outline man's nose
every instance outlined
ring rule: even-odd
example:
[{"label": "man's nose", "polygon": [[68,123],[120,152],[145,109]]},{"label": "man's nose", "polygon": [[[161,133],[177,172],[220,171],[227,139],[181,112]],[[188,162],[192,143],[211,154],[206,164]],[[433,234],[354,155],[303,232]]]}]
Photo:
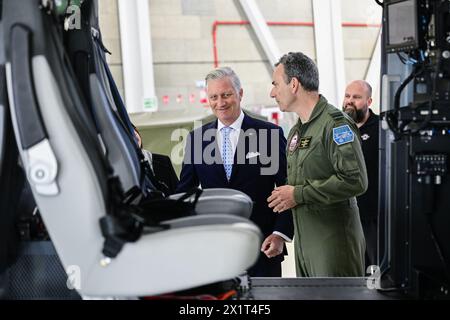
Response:
[{"label": "man's nose", "polygon": [[275,98],[275,93],[273,87],[270,92],[270,96],[271,98]]},{"label": "man's nose", "polygon": [[219,106],[220,107],[225,105],[226,103],[226,99],[223,99],[223,98],[219,96],[217,99],[217,106]]}]

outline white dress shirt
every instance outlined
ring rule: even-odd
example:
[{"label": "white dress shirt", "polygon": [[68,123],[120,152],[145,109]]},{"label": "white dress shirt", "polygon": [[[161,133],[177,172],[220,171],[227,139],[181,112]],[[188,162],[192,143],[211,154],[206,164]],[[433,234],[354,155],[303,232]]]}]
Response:
[{"label": "white dress shirt", "polygon": [[[241,109],[239,117],[229,126],[227,126],[231,128],[234,129],[230,131],[230,135],[229,136],[233,152],[233,158],[236,151],[236,148],[238,143],[239,135],[244,117],[244,114]],[[223,132],[221,129],[226,126],[219,120],[218,119],[217,136],[217,140],[220,152],[222,153],[223,137]]]},{"label": "white dress shirt", "polygon": [[[236,148],[238,143],[239,135],[244,117],[242,109],[239,116],[232,124],[228,126],[233,129],[230,133],[230,140],[233,152],[233,158],[236,151]],[[223,136],[223,132],[220,130],[227,125],[223,124],[218,118],[217,134],[216,136],[220,152],[222,153]],[[287,242],[291,242],[293,240],[288,237],[282,233],[274,230],[273,234],[279,235],[281,237]],[[277,212],[273,214],[278,214]]]}]

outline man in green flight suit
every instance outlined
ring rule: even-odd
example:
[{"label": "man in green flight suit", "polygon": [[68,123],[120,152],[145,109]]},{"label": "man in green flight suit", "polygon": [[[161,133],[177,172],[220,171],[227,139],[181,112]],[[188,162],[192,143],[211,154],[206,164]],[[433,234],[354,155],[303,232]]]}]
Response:
[{"label": "man in green flight suit", "polygon": [[316,65],[309,57],[299,52],[284,55],[274,67],[271,97],[276,99],[281,111],[295,112],[299,117],[298,123],[291,129],[288,138],[288,178],[287,185],[275,188],[268,200],[270,206],[275,213],[291,209],[294,218],[296,267],[297,277],[352,277],[364,275],[364,262],[365,242],[360,220],[358,207],[355,197],[365,192],[368,184],[367,175],[358,129],[354,122],[344,113],[328,103],[326,99],[318,93],[319,77]]}]

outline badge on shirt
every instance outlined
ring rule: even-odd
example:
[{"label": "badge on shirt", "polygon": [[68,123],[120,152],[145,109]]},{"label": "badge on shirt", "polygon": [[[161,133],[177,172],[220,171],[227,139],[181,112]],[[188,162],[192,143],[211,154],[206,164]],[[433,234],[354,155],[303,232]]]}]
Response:
[{"label": "badge on shirt", "polygon": [[335,128],[333,128],[333,138],[334,142],[338,145],[342,145],[354,141],[354,134],[352,130],[350,129],[349,125],[345,125]]},{"label": "badge on shirt", "polygon": [[312,137],[310,136],[311,137],[306,137],[300,138],[299,147],[299,149],[305,149],[309,148],[311,141]]},{"label": "badge on shirt", "polygon": [[290,152],[294,152],[297,147],[298,139],[298,132],[295,132],[295,133],[292,137],[289,143],[289,150]]},{"label": "badge on shirt", "polygon": [[370,137],[370,135],[369,135],[366,133],[362,135],[361,138],[364,142],[365,141],[369,139]]}]

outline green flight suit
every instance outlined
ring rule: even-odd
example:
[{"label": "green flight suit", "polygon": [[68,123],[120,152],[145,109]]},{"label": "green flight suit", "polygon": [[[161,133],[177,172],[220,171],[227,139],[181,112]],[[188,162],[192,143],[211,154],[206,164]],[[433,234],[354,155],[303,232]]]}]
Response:
[{"label": "green flight suit", "polygon": [[302,124],[300,120],[289,132],[287,151],[288,171],[288,184],[294,186],[294,195],[297,206],[292,209],[295,232],[295,249],[297,277],[355,277],[364,275],[364,264],[365,242],[355,197],[365,192],[367,188],[367,174],[357,126],[347,115],[328,103],[324,97],[320,95],[320,99],[315,107],[308,122]]}]

